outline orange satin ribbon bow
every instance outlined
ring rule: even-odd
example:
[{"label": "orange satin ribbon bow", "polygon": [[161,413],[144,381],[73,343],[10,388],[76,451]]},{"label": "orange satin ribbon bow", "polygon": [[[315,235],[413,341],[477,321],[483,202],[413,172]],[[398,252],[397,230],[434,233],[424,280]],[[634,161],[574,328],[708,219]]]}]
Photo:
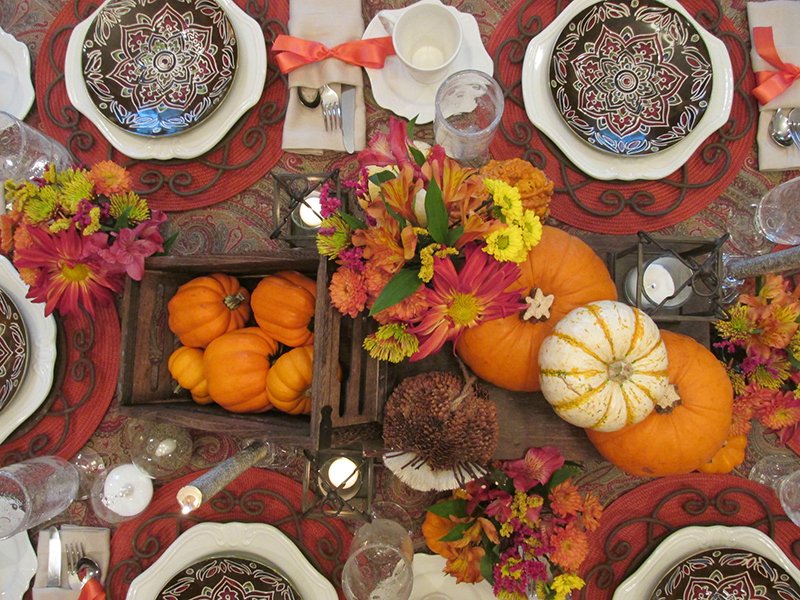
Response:
[{"label": "orange satin ribbon bow", "polygon": [[285,74],[290,72],[299,67],[329,58],[336,58],[350,64],[368,68],[381,69],[384,65],[386,57],[395,53],[391,37],[382,37],[348,42],[329,48],[318,42],[298,38],[282,34],[278,36],[273,44],[273,49],[278,53],[276,57],[280,70]]},{"label": "orange satin ribbon bow", "polygon": [[752,92],[762,105],[769,102],[791,86],[794,81],[800,78],[800,67],[790,63],[785,63],[781,60],[774,42],[772,27],[753,27],[753,43],[760,57],[780,71],[759,71],[755,73],[758,85]]},{"label": "orange satin ribbon bow", "polygon": [[105,600],[106,596],[106,593],[101,583],[95,578],[90,578],[83,586],[78,600]]}]

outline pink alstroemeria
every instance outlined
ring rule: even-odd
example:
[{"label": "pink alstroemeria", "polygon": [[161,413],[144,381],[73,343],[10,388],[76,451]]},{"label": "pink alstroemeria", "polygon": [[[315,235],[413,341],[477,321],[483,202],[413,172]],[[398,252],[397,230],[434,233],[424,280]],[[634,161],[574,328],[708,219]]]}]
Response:
[{"label": "pink alstroemeria", "polygon": [[407,331],[420,338],[420,350],[409,359],[415,361],[439,351],[448,340],[457,341],[464,330],[478,325],[483,322],[505,317],[523,310],[525,305],[521,303],[519,291],[508,292],[504,291],[518,279],[520,270],[515,263],[499,262],[473,244],[466,246],[466,261],[459,273],[448,255],[444,258],[434,257],[433,288],[426,291],[430,308],[419,323]]},{"label": "pink alstroemeria", "polygon": [[148,239],[138,239],[134,229],[123,228],[115,235],[116,239],[110,248],[99,251],[99,255],[112,266],[112,270],[119,272],[124,272],[134,280],[142,280],[145,259],[156,252],[163,250],[162,246]]},{"label": "pink alstroemeria", "polygon": [[537,484],[545,484],[554,472],[563,466],[565,460],[556,446],[545,446],[540,448],[529,448],[524,458],[505,462],[502,469],[506,474],[512,478],[516,490],[526,492]]},{"label": "pink alstroemeria", "polygon": [[359,164],[366,165],[385,166],[409,164],[416,167],[409,157],[408,146],[409,142],[406,123],[391,116],[389,126],[389,133],[379,132],[374,135],[366,148],[358,154]]}]

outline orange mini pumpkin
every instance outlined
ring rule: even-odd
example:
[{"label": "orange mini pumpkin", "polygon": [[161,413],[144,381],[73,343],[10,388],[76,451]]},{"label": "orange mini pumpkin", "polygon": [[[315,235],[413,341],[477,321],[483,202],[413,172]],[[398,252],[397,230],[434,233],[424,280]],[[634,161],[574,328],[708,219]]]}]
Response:
[{"label": "orange mini pumpkin", "polygon": [[662,330],[662,338],[667,348],[669,380],[677,394],[671,411],[664,413],[655,410],[644,420],[613,432],[585,430],[589,439],[604,457],[625,472],[638,476],[653,477],[688,473],[710,461],[718,452],[728,436],[732,417],[733,390],[725,368],[709,350],[688,336]]},{"label": "orange mini pumpkin", "polygon": [[714,455],[710,461],[699,466],[696,470],[706,473],[729,473],[744,461],[746,453],[746,447],[748,443],[748,437],[744,434],[740,434],[728,438],[718,452]]},{"label": "orange mini pumpkin", "polygon": [[261,328],[277,341],[293,348],[313,343],[312,321],[315,313],[316,295],[316,283],[311,279],[295,271],[284,271],[263,277],[252,294],[251,305],[255,319]]},{"label": "orange mini pumpkin", "polygon": [[203,358],[203,349],[186,346],[181,346],[172,353],[168,360],[168,370],[178,383],[180,387],[189,391],[193,399],[200,404],[208,404],[214,402],[208,392],[208,384],[206,379]]},{"label": "orange mini pumpkin", "polygon": [[183,345],[194,347],[205,347],[214,339],[229,331],[243,327],[250,316],[250,294],[247,289],[243,288],[235,277],[219,273],[198,277],[180,286],[168,303],[169,323],[170,330],[177,335]]},{"label": "orange mini pumpkin", "polygon": [[548,317],[525,320],[523,313],[487,322],[465,331],[457,343],[457,354],[481,378],[500,387],[515,391],[536,391],[540,389],[538,357],[540,346],[559,320],[573,309],[597,300],[617,300],[616,287],[604,263],[588,245],[578,238],[556,228],[544,226],[541,241],[529,251],[528,259],[520,264],[521,274],[517,282],[508,289],[522,289],[525,296],[533,298],[538,288],[543,296],[554,296]]},{"label": "orange mini pumpkin", "polygon": [[204,363],[209,393],[215,402],[232,412],[262,412],[272,408],[266,389],[271,357],[277,352],[279,344],[258,327],[248,327],[229,332],[213,340],[208,346],[204,355]]},{"label": "orange mini pumpkin", "polygon": [[313,346],[302,346],[291,350],[279,357],[271,367],[267,377],[267,395],[274,407],[282,411],[292,414],[310,414],[311,406],[311,390],[313,367]]}]

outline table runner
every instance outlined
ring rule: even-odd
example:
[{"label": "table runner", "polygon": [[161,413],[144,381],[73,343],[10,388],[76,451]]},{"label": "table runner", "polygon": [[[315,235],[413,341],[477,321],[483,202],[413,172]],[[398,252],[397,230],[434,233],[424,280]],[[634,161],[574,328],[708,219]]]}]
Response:
[{"label": "table runner", "polygon": [[111,305],[97,309],[93,319],[84,313],[63,318],[63,331],[66,342],[66,356],[58,358],[66,360],[66,371],[60,391],[55,389],[56,399],[38,423],[19,438],[10,437],[0,448],[0,465],[6,465],[36,456],[57,455],[70,460],[93,435],[108,409],[116,388],[120,357],[120,325],[115,307]]},{"label": "table runner", "polygon": [[596,181],[575,168],[549,139],[534,128],[526,114],[522,97],[521,81],[522,65],[528,42],[555,18],[558,3],[541,0],[527,0],[516,3],[500,22],[489,40],[487,48],[495,60],[495,75],[508,97],[499,133],[493,141],[491,151],[496,159],[523,157],[544,170],[557,186],[551,205],[552,217],[569,225],[597,233],[632,234],[640,230],[652,231],[676,224],[699,212],[720,195],[736,177],[752,149],[755,136],[755,104],[750,94],[754,81],[745,44],[746,33],[739,32],[731,21],[720,13],[720,5],[712,0],[685,0],[681,3],[707,29],[722,39],[729,48],[736,86],[731,117],[725,126],[710,136],[692,156],[684,168],[659,181]]},{"label": "table runner", "polygon": [[[36,66],[35,81],[38,111],[45,131],[68,147],[79,160],[92,164],[107,159],[115,160],[131,171],[137,191],[147,198],[152,208],[168,211],[185,210],[207,206],[226,200],[249,187],[265,175],[278,161],[282,154],[280,146],[286,99],[286,80],[274,67],[274,57],[268,56],[268,70],[264,93],[259,101],[210,152],[193,160],[146,161],[132,160],[113,148],[92,123],[70,105],[63,74],[64,59],[70,34],[74,26],[89,16],[98,5],[88,0],[69,0],[49,28]],[[260,23],[267,37],[268,48],[277,33],[284,33],[288,14],[288,0],[236,0],[237,4]]]},{"label": "table runner", "polygon": [[107,580],[108,600],[124,600],[131,581],[151,565],[179,535],[196,523],[205,521],[228,522],[259,522],[271,524],[289,536],[315,568],[334,583],[341,599],[341,570],[346,558],[352,536],[343,521],[312,515],[300,521],[302,493],[301,484],[283,475],[265,469],[251,468],[227,486],[225,490],[187,516],[181,515],[176,500],[177,491],[202,473],[197,472],[173,481],[156,491],[150,505],[142,515],[119,526],[111,541],[111,568]]},{"label": "table runner", "polygon": [[771,489],[742,477],[693,473],[685,475],[661,478],[646,483],[623,495],[607,507],[603,515],[600,528],[592,534],[589,540],[589,553],[580,574],[588,582],[584,589],[572,595],[574,600],[606,600],[611,599],[617,586],[630,576],[666,536],[683,527],[693,525],[722,525],[755,527],[770,536],[796,565],[800,566],[800,556],[796,552],[800,531],[784,514],[779,501]]}]

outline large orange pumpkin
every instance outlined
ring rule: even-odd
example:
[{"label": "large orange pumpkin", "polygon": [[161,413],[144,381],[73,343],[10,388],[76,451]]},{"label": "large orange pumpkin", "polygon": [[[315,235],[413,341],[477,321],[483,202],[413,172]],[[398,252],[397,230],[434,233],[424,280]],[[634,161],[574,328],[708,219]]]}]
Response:
[{"label": "large orange pumpkin", "polygon": [[210,275],[198,277],[181,286],[168,303],[169,323],[170,330],[177,335],[183,345],[194,347],[206,347],[212,340],[229,331],[243,327],[250,316],[249,291],[240,286],[237,278],[219,273]]},{"label": "large orange pumpkin", "polygon": [[526,261],[520,264],[522,275],[510,289],[522,289],[525,296],[532,296],[538,287],[545,296],[554,295],[548,318],[524,320],[522,313],[487,322],[465,331],[457,344],[457,353],[476,375],[497,386],[516,391],[535,391],[540,390],[538,356],[541,344],[561,318],[575,308],[597,300],[617,300],[616,287],[604,263],[588,245],[578,238],[556,228],[544,226],[540,243],[532,248]]},{"label": "large orange pumpkin", "polygon": [[654,411],[642,421],[613,432],[585,431],[590,440],[605,458],[624,471],[637,476],[652,477],[688,473],[709,462],[722,447],[728,435],[732,417],[733,390],[725,368],[709,350],[688,336],[662,330],[662,338],[667,348],[669,379],[680,401],[668,412]]},{"label": "large orange pumpkin", "polygon": [[186,346],[181,346],[172,353],[168,360],[168,370],[178,383],[180,387],[189,391],[193,399],[200,404],[209,404],[213,401],[208,392],[208,385],[205,375],[203,360],[203,349]]},{"label": "large orange pumpkin", "polygon": [[272,408],[266,392],[267,378],[270,367],[270,357],[277,352],[279,344],[258,327],[248,327],[229,332],[213,340],[208,346],[204,354],[204,363],[209,393],[213,400],[228,410],[234,412],[262,412]]},{"label": "large orange pumpkin", "polygon": [[276,340],[288,346],[296,347],[313,344],[313,333],[310,327],[315,313],[316,295],[316,283],[311,279],[295,271],[283,271],[265,277],[261,280],[252,294],[251,305],[255,319],[261,328]]}]

